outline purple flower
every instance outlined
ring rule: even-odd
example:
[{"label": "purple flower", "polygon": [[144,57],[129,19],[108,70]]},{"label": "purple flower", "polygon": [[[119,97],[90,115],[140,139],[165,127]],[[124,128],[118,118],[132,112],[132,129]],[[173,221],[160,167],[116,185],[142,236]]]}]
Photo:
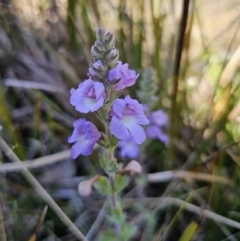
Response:
[{"label": "purple flower", "polygon": [[134,85],[139,75],[134,71],[128,69],[128,64],[122,64],[121,60],[120,62],[119,60],[118,63],[116,67],[108,72],[108,79],[110,83],[115,84],[117,81],[117,83],[115,86],[115,90],[118,91],[122,90],[127,87]]},{"label": "purple flower", "polygon": [[96,82],[90,79],[86,79],[83,83],[82,82],[76,90],[75,89],[71,89],[70,94],[71,92],[70,103],[75,107],[77,111],[84,113],[92,112],[96,111],[103,106],[104,100],[106,96],[103,83],[97,82]]},{"label": "purple flower", "polygon": [[131,135],[128,135],[128,137],[119,141],[119,145],[118,145],[121,149],[121,155],[123,158],[128,157],[132,159],[137,158],[138,154],[139,156],[139,151],[140,147],[135,141]]},{"label": "purple flower", "polygon": [[117,99],[113,102],[112,109],[112,117],[110,125],[110,130],[113,135],[120,139],[126,139],[130,132],[130,134],[134,139],[137,144],[140,144],[145,141],[146,137],[144,130],[140,125],[147,125],[149,122],[143,111],[143,108],[141,104],[136,100],[130,98],[130,96],[126,96],[125,99]]},{"label": "purple flower", "polygon": [[159,126],[155,125],[149,125],[151,126],[147,126],[146,131],[146,136],[151,139],[158,139],[162,142],[167,145],[168,143],[169,145],[169,138],[162,130]]},{"label": "purple flower", "polygon": [[87,156],[91,154],[93,149],[94,144],[100,139],[101,135],[100,133],[94,124],[90,122],[85,119],[80,118],[74,122],[74,130],[72,134],[68,139],[68,143],[76,143],[72,146],[71,151],[71,156],[74,160],[75,159],[81,154],[85,156]]},{"label": "purple flower", "polygon": [[168,115],[162,110],[158,110],[153,112],[152,112],[149,117],[150,122],[157,125],[161,127],[163,127],[168,125],[169,121]]}]

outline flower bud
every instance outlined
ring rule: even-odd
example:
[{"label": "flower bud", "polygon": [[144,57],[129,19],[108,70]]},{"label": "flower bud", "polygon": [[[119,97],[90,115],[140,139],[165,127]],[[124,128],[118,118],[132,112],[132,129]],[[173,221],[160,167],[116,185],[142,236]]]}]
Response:
[{"label": "flower bud", "polygon": [[114,47],[109,49],[105,52],[105,54],[104,59],[109,67],[111,67],[115,66],[118,60],[119,55],[119,51],[115,48]]},{"label": "flower bud", "polygon": [[113,47],[115,42],[113,34],[109,32],[108,32],[104,35],[103,39],[103,43],[105,46],[105,48],[108,48]]},{"label": "flower bud", "polygon": [[96,61],[92,66],[93,68],[101,72],[103,72],[107,70],[107,69],[106,65],[105,67],[102,61],[100,60]]},{"label": "flower bud", "polygon": [[99,28],[96,33],[96,37],[98,41],[103,42],[103,38],[105,34],[105,30],[103,28]]},{"label": "flower bud", "polygon": [[91,51],[92,57],[95,59],[102,59],[104,56],[104,51],[102,51],[97,47],[94,45],[93,47],[92,45]]},{"label": "flower bud", "polygon": [[100,53],[101,51],[101,53],[105,51],[105,47],[104,44],[100,43],[102,42],[96,41],[95,44],[96,49],[97,48]]},{"label": "flower bud", "polygon": [[130,172],[130,175],[138,174],[142,172],[142,166],[135,160],[131,160],[133,161],[130,161],[126,167],[122,169],[121,173]]},{"label": "flower bud", "polygon": [[99,179],[99,175],[97,175],[92,178],[84,181],[80,183],[79,182],[78,188],[79,194],[82,196],[89,196],[92,192],[92,186],[94,183],[95,182]]},{"label": "flower bud", "polygon": [[95,73],[95,75],[101,79],[104,78],[107,72],[107,67],[105,66],[104,65],[102,61],[100,60],[99,60],[95,62],[89,70],[90,74],[93,72]]}]

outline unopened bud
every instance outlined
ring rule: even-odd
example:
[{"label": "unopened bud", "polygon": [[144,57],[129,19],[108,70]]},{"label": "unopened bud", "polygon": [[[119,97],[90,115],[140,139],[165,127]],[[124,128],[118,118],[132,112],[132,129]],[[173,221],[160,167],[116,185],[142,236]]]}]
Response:
[{"label": "unopened bud", "polygon": [[89,196],[92,192],[92,187],[94,183],[95,182],[99,179],[99,175],[97,175],[92,178],[84,181],[80,183],[79,182],[78,188],[79,194],[82,196]]},{"label": "unopened bud", "polygon": [[105,34],[105,30],[103,28],[99,28],[96,33],[96,37],[98,41],[102,42],[103,40],[103,38]]},{"label": "unopened bud", "polygon": [[103,43],[107,49],[108,48],[113,47],[115,42],[113,34],[109,32],[108,32],[104,35],[103,39]]},{"label": "unopened bud", "polygon": [[91,51],[92,57],[95,59],[102,59],[104,56],[104,51],[100,51],[95,45],[93,47],[92,45]]},{"label": "unopened bud", "polygon": [[92,66],[93,67],[89,69],[90,75],[93,71],[97,77],[98,76],[101,79],[105,77],[107,72],[107,67],[103,64],[104,63],[100,60],[96,61]]},{"label": "unopened bud", "polygon": [[132,161],[128,163],[128,165],[124,168],[123,168],[121,172],[123,173],[128,172],[130,172],[131,175],[136,174],[138,174],[142,172],[142,167],[136,160],[132,160]]},{"label": "unopened bud", "polygon": [[100,53],[101,51],[101,53],[105,51],[105,47],[104,46],[101,42],[97,41],[95,43],[95,47],[97,48]]},{"label": "unopened bud", "polygon": [[103,63],[101,60],[99,60],[95,62],[92,66],[93,68],[99,71],[103,72],[107,70],[107,68]]},{"label": "unopened bud", "polygon": [[109,49],[105,52],[105,54],[104,59],[109,67],[111,67],[115,66],[118,60],[119,55],[119,51],[115,48],[114,47]]}]

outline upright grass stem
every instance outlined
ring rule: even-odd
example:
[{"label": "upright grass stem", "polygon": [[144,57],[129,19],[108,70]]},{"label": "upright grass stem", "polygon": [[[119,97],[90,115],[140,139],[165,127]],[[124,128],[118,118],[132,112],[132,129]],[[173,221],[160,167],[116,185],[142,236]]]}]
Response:
[{"label": "upright grass stem", "polygon": [[[182,55],[182,53],[184,45],[184,38],[187,24],[189,4],[190,0],[183,0],[183,5],[181,17],[181,21],[179,27],[178,36],[176,44],[176,48],[174,64],[173,71],[173,89],[171,101],[170,124],[171,122],[170,131],[170,136],[171,140],[173,139],[176,133],[177,128],[177,124],[179,120],[178,116],[177,115],[180,111],[178,108],[177,101],[178,91],[179,79],[180,67]],[[173,148],[171,144],[170,143],[169,153],[172,158],[173,152]]]}]

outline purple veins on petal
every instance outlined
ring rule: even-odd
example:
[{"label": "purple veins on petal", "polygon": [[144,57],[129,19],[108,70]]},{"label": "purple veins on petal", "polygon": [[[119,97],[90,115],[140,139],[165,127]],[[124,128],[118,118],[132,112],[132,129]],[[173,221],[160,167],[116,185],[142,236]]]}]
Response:
[{"label": "purple veins on petal", "polygon": [[85,113],[92,112],[96,111],[103,106],[106,96],[103,83],[97,82],[96,82],[90,79],[86,79],[83,83],[82,82],[76,90],[71,88],[70,95],[71,93],[70,102],[73,106],[75,106],[76,110],[82,113]]},{"label": "purple veins on petal", "polygon": [[70,143],[74,143],[74,144],[71,149],[71,156],[74,160],[75,159],[81,154],[85,156],[87,156],[91,154],[93,149],[93,147],[97,141],[101,138],[101,134],[100,133],[94,124],[90,122],[85,119],[80,118],[80,119],[74,122],[74,129],[72,135],[68,138],[68,142]]},{"label": "purple veins on petal", "polygon": [[113,102],[112,111],[112,119],[110,125],[110,129],[111,133],[117,137],[117,138],[122,139],[126,138],[130,134],[138,145],[145,141],[146,137],[144,130],[141,125],[147,125],[149,122],[143,111],[143,108],[141,104],[136,100],[131,99],[130,96],[126,96],[125,99],[117,99]]}]

